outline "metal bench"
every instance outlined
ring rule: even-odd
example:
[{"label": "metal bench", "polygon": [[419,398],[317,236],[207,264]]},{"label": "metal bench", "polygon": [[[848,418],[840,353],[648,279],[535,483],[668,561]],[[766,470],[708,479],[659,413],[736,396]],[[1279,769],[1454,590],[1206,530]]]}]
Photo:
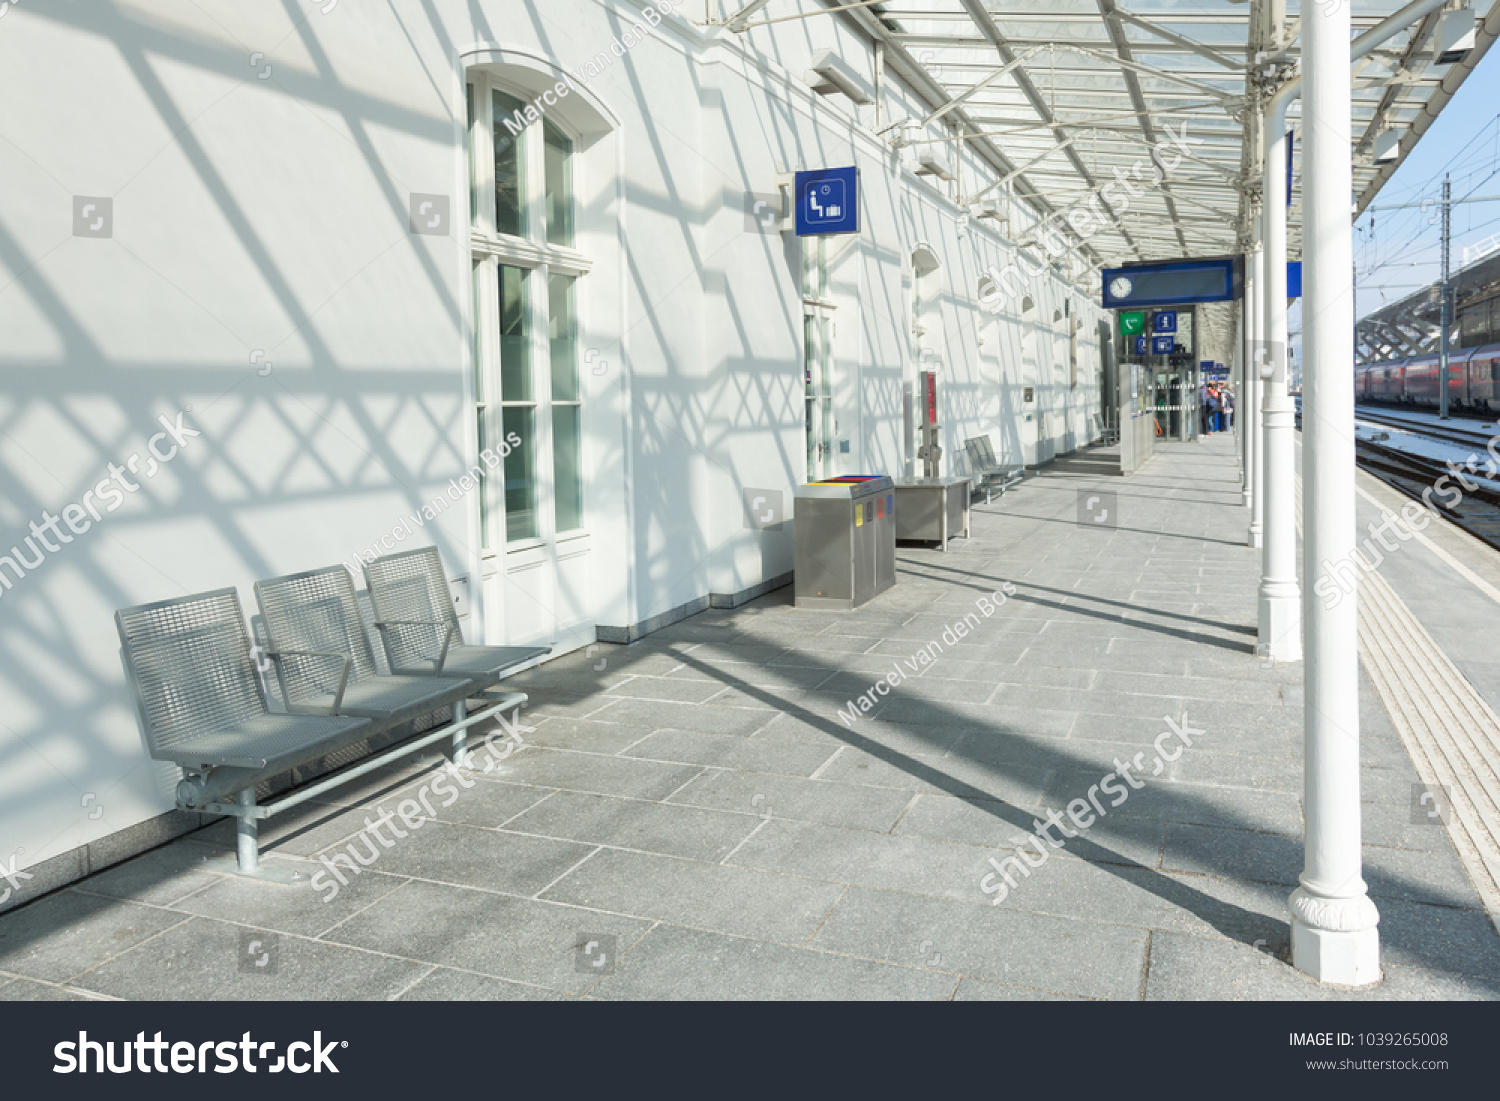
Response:
[{"label": "metal bench", "polygon": [[1024,478],[1024,466],[1017,464],[1001,464],[996,460],[989,436],[985,435],[968,439],[964,443],[976,489],[982,489],[986,496],[986,504],[990,503],[992,490],[998,487],[1002,497],[1010,486],[1020,483]]},{"label": "metal bench", "polygon": [[[527,702],[525,693],[504,693],[492,689],[500,673],[489,671],[473,676],[444,669],[445,675],[382,673],[377,670],[350,573],[341,565],[256,582],[255,591],[270,646],[265,655],[273,661],[288,710],[320,714],[331,705],[335,689],[329,654],[348,661],[340,707],[342,713],[371,718],[382,728],[393,727],[446,707],[453,708],[451,759],[459,766],[467,766],[466,726]],[[494,705],[467,722],[467,701],[476,696]]]},{"label": "metal bench", "polygon": [[470,677],[489,685],[495,683],[505,671],[550,653],[549,648],[471,645],[464,643],[447,578],[437,548],[427,547],[381,557],[363,568],[377,628],[391,672],[413,675]]},{"label": "metal bench", "polygon": [[[244,874],[259,872],[258,822],[440,740],[448,740],[462,757],[466,729],[526,701],[525,694],[507,694],[472,716],[467,714],[465,698],[477,691],[468,678],[407,678],[413,685],[392,686],[365,674],[356,635],[334,644],[331,628],[308,632],[316,649],[272,649],[290,713],[271,712],[260,680],[237,591],[231,588],[116,611],[116,622],[151,757],[178,765],[187,773],[176,788],[179,808],[236,817],[237,865]],[[397,743],[260,805],[257,801],[257,785],[445,706],[453,707],[452,721]],[[362,658],[369,660],[368,638],[364,637]]]}]

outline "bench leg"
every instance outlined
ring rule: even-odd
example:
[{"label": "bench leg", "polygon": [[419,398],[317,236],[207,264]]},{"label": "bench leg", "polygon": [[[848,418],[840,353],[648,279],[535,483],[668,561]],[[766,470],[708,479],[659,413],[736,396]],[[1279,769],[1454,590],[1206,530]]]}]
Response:
[{"label": "bench leg", "polygon": [[[452,736],[450,758],[455,766],[461,768],[469,768],[467,746],[467,729],[456,731]],[[461,700],[452,705],[453,722],[457,723],[462,722],[467,716],[467,702]]]},{"label": "bench leg", "polygon": [[[258,852],[258,819],[251,817],[236,817],[236,828],[237,857],[239,871],[243,873],[254,873],[259,869]],[[256,804],[254,787],[250,787],[239,792],[237,801],[242,808],[253,810]]]}]

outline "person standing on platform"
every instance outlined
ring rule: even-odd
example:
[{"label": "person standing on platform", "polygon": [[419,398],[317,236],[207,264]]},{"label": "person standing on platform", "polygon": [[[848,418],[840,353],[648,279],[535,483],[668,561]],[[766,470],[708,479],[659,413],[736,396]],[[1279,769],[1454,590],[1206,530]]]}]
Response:
[{"label": "person standing on platform", "polygon": [[1209,400],[1209,385],[1206,381],[1200,383],[1198,390],[1203,434],[1209,434],[1212,430],[1211,410]]},{"label": "person standing on platform", "polygon": [[1226,384],[1223,391],[1223,398],[1222,398],[1225,422],[1225,429],[1233,429],[1233,419],[1235,404],[1234,392],[1231,387]]}]

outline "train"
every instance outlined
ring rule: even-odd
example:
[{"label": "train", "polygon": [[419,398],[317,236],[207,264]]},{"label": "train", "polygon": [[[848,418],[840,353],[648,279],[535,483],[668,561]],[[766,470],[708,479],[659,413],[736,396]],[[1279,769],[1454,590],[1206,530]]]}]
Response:
[{"label": "train", "polygon": [[[1438,355],[1433,354],[1355,366],[1356,401],[1379,402],[1420,407],[1439,406]],[[1450,409],[1486,413],[1500,410],[1500,343],[1478,347],[1449,350],[1448,396]]]}]

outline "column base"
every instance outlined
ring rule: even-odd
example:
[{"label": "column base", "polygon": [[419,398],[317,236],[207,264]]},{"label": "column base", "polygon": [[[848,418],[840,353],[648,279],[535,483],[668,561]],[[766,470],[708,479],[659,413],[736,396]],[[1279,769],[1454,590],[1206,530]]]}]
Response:
[{"label": "column base", "polygon": [[1379,956],[1378,911],[1366,895],[1343,899],[1317,899],[1300,887],[1290,896],[1292,955],[1293,966],[1321,982],[1349,986],[1369,986],[1382,979]]},{"label": "column base", "polygon": [[1247,545],[1253,548],[1261,548],[1263,544],[1263,533],[1260,524],[1251,523],[1247,537]]},{"label": "column base", "polygon": [[1303,659],[1301,632],[1301,604],[1300,589],[1296,582],[1267,581],[1263,579],[1259,592],[1258,613],[1258,639],[1255,651],[1257,656],[1269,658],[1276,662],[1297,662]]}]

